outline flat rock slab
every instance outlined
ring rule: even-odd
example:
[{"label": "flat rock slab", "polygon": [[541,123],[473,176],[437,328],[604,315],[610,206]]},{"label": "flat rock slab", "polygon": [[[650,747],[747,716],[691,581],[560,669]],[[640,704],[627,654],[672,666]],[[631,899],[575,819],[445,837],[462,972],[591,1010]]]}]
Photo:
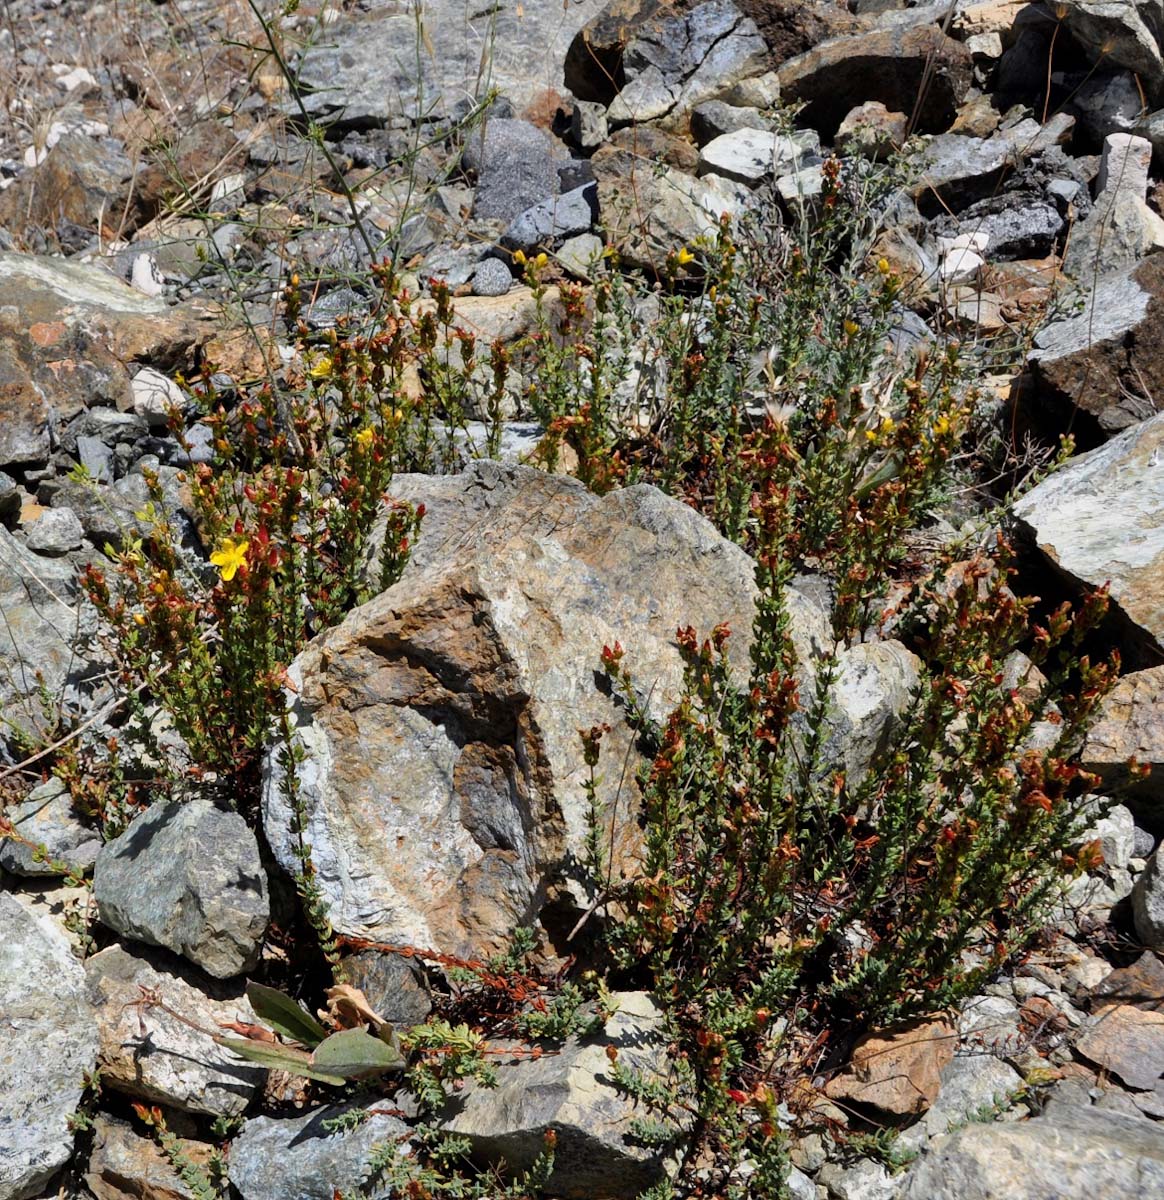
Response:
[{"label": "flat rock slab", "polygon": [[109,1087],[138,1099],[212,1116],[240,1115],[266,1079],[266,1069],[245,1062],[213,1041],[210,1033],[194,1029],[160,1007],[138,1005],[145,994],[157,997],[163,1004],[207,1031],[220,1032],[218,1022],[257,1020],[241,987],[213,986],[177,960],[158,953],[134,953],[114,945],[88,959],[85,964],[89,998],[100,1026],[102,1077]]},{"label": "flat rock slab", "polygon": [[1092,1024],[1076,1042],[1075,1047],[1079,1054],[1114,1074],[1130,1087],[1149,1091],[1155,1089],[1164,1073],[1164,1013],[1125,1004],[1116,1004],[1102,1009],[1093,1020]]},{"label": "flat rock slab", "polygon": [[492,86],[522,110],[548,92],[561,90],[565,54],[576,32],[603,8],[603,0],[581,0],[563,9],[560,0],[527,0],[522,4],[469,10],[452,0],[437,0],[424,6],[420,33],[412,5],[384,6],[337,23],[302,58],[296,71],[306,107],[313,118],[331,121],[344,128],[381,126],[400,116],[448,117]]},{"label": "flat rock slab", "polygon": [[1057,1200],[1125,1200],[1164,1194],[1164,1130],[1153,1121],[1092,1108],[1068,1108],[1021,1123],[972,1124],[934,1143],[929,1153],[912,1168],[900,1193],[902,1200]]},{"label": "flat rock slab", "polygon": [[244,972],[256,963],[269,917],[267,883],[255,836],[240,814],[221,809],[205,796],[159,802],[137,818],[125,832],[102,848],[96,859],[93,890],[101,922],[124,936],[175,951],[217,978],[228,978]]},{"label": "flat rock slab", "polygon": [[0,1075],[0,1200],[19,1200],[39,1194],[73,1153],[73,1135],[67,1125],[81,1098],[84,1075],[97,1065],[98,1027],[86,998],[84,968],[72,953],[64,935],[48,921],[34,916],[10,895],[0,895]]},{"label": "flat rock slab", "polygon": [[[56,717],[40,703],[42,685],[53,697],[83,686],[100,668],[83,653],[93,624],[91,610],[79,603],[75,569],[70,562],[47,559],[32,553],[5,528],[0,525],[0,610],[4,618],[0,623],[0,702],[7,722],[22,729],[34,739],[50,732]],[[0,738],[7,739],[9,730],[0,730]],[[4,422],[0,403],[0,427]]]},{"label": "flat rock slab", "polygon": [[[229,1156],[229,1179],[245,1200],[332,1200],[342,1191],[362,1186],[367,1177],[369,1159],[374,1145],[399,1139],[402,1151],[406,1150],[407,1127],[396,1118],[377,1111],[353,1129],[343,1132],[328,1132],[324,1123],[350,1113],[356,1105],[337,1105],[313,1110],[300,1116],[281,1118],[262,1116],[249,1119],[232,1141]],[[397,1194],[380,1182],[364,1188],[369,1200],[385,1200]]]},{"label": "flat rock slab", "polygon": [[1129,429],[1097,449],[1075,458],[1028,493],[1016,506],[1015,515],[1044,558],[1076,586],[1097,587],[1110,580],[1113,605],[1129,624],[1127,648],[1159,663],[1164,650],[1164,442],[1164,418],[1162,414]]}]

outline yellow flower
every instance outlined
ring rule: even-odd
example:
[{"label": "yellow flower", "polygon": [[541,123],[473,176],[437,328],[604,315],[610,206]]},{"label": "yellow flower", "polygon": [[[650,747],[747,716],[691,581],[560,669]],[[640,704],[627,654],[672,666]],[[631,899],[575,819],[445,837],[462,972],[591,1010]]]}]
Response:
[{"label": "yellow flower", "polygon": [[894,432],[896,425],[892,418],[886,417],[880,422],[879,431],[882,436],[888,436]]},{"label": "yellow flower", "polygon": [[942,436],[949,432],[951,423],[948,416],[942,414],[934,423],[933,430],[934,436]]},{"label": "yellow flower", "polygon": [[877,431],[869,429],[865,431],[865,438],[869,441],[874,443],[877,439]]},{"label": "yellow flower", "polygon": [[524,252],[519,249],[512,256],[514,263],[519,266],[524,266],[527,260]]},{"label": "yellow flower", "polygon": [[395,428],[404,420],[404,413],[402,409],[388,405],[382,405],[379,410],[382,420],[391,427]]},{"label": "yellow flower", "polygon": [[366,452],[371,448],[375,437],[374,430],[370,427],[366,427],[355,434],[353,440],[360,450]]},{"label": "yellow flower", "polygon": [[334,366],[331,358],[327,356],[323,356],[314,363],[310,368],[308,372],[309,376],[314,379],[322,379],[330,377],[333,372]]},{"label": "yellow flower", "polygon": [[886,276],[891,273],[891,266],[887,258],[882,257],[878,260],[877,269],[881,275]]},{"label": "yellow flower", "polygon": [[679,265],[684,266],[689,264],[694,261],[695,257],[694,253],[689,248],[685,247],[678,252],[676,258]]},{"label": "yellow flower", "polygon": [[234,577],[239,567],[245,563],[247,551],[249,547],[249,540],[242,540],[237,542],[232,538],[225,538],[217,551],[210,556],[210,562],[220,569],[221,576],[224,582],[230,582]]},{"label": "yellow flower", "polygon": [[851,337],[858,333],[859,327],[857,323],[851,320],[846,320],[844,323],[844,330],[846,334]]},{"label": "yellow flower", "polygon": [[545,268],[548,263],[548,258],[545,252],[540,252],[534,260],[534,266],[540,270]]}]

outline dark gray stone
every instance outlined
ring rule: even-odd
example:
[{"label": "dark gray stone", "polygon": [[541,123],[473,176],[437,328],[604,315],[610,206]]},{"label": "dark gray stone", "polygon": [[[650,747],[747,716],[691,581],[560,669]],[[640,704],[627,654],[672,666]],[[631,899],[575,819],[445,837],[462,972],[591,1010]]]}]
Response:
[{"label": "dark gray stone", "polygon": [[95,865],[93,891],[101,921],[121,935],[176,951],[219,979],[245,972],[256,963],[269,916],[267,884],[254,835],[239,814],[222,810],[206,797],[158,803],[137,818],[124,833],[101,849]]},{"label": "dark gray stone", "polygon": [[719,100],[711,100],[698,105],[691,113],[690,128],[697,145],[702,146],[722,135],[741,129],[771,130],[771,124],[758,109],[731,105]]},{"label": "dark gray stone", "polygon": [[468,169],[476,171],[477,188],[472,215],[478,218],[494,218],[512,222],[529,207],[556,196],[559,184],[551,140],[544,131],[526,121],[490,118],[486,123],[482,132],[472,139],[465,159]]},{"label": "dark gray stone", "polygon": [[[37,787],[22,801],[8,806],[5,814],[18,834],[37,845],[43,846],[48,857],[79,873],[87,873],[92,867],[102,842],[98,832],[80,821],[73,811],[70,793],[61,780],[51,779]],[[0,867],[11,873],[24,876],[56,875],[58,871],[46,862],[36,861],[32,847],[11,839],[0,839]]]},{"label": "dark gray stone", "polygon": [[608,125],[605,105],[592,101],[580,100],[576,102],[572,117],[572,135],[577,145],[584,150],[595,150],[606,141],[608,134]]},{"label": "dark gray stone", "polygon": [[529,250],[552,243],[558,239],[588,232],[597,216],[597,184],[591,183],[527,209],[508,228],[502,239],[503,245],[512,250]]},{"label": "dark gray stone", "polygon": [[409,961],[397,955],[366,951],[353,955],[344,961],[350,983],[361,990],[376,1013],[398,1028],[406,1028],[423,1022],[432,1010],[432,1002],[416,971]]},{"label": "dark gray stone", "polygon": [[115,462],[112,449],[99,438],[84,435],[77,438],[77,457],[91,478],[99,482],[112,482],[115,471]]},{"label": "dark gray stone", "polygon": [[73,1135],[66,1123],[80,1102],[84,1074],[95,1067],[98,1049],[97,1025],[86,1000],[84,969],[72,953],[64,934],[46,918],[37,918],[14,897],[0,894],[0,1026],[0,1196],[0,1200],[20,1200],[40,1194],[59,1168],[65,1165],[73,1151]]}]

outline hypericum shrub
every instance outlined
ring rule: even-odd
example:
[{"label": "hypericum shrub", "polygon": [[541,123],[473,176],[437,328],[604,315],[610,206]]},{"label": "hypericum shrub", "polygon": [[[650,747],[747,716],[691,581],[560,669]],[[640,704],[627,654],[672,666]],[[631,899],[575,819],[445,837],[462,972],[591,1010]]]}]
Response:
[{"label": "hypericum shrub", "polygon": [[[616,913],[604,934],[615,969],[647,977],[667,1003],[700,1095],[702,1126],[717,1164],[733,1163],[743,1152],[777,1172],[783,1159],[782,1137],[772,1114],[779,1103],[796,1101],[803,1043],[944,1009],[971,993],[1038,929],[1062,879],[1095,862],[1065,852],[1083,823],[1083,797],[1093,781],[1073,761],[1088,720],[1116,673],[1117,659],[1094,666],[1079,648],[1106,608],[1106,595],[1097,592],[1074,615],[1062,607],[1043,624],[1031,622],[1031,603],[1010,593],[1007,545],[917,585],[896,612],[897,629],[922,655],[921,679],[886,751],[877,756],[862,779],[849,781],[825,754],[830,682],[835,678],[835,653],[816,664],[817,685],[803,696],[783,598],[781,555],[791,530],[787,503],[783,520],[769,523],[747,688],[730,666],[728,629],[721,627],[702,642],[690,628],[678,635],[687,662],[685,695],[661,728],[641,727],[654,752],[639,781],[645,826],[641,865],[632,878],[610,881],[599,811],[591,844],[595,894]],[[618,649],[604,655],[604,669],[630,703],[634,654]],[[1007,680],[1006,661],[1022,647],[1033,664],[1024,694]],[[737,1195],[771,1196],[751,1182]],[[599,730],[585,738],[590,760]]]}]

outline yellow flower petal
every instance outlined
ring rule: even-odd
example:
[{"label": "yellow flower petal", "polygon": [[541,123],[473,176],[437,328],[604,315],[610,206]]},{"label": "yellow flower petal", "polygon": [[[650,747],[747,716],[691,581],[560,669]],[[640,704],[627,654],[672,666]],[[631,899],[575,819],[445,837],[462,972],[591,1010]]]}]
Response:
[{"label": "yellow flower petal", "polygon": [[210,562],[219,568],[221,576],[224,582],[230,582],[235,576],[240,566],[244,565],[249,544],[248,539],[237,542],[232,538],[225,538],[220,548],[210,555]]}]

